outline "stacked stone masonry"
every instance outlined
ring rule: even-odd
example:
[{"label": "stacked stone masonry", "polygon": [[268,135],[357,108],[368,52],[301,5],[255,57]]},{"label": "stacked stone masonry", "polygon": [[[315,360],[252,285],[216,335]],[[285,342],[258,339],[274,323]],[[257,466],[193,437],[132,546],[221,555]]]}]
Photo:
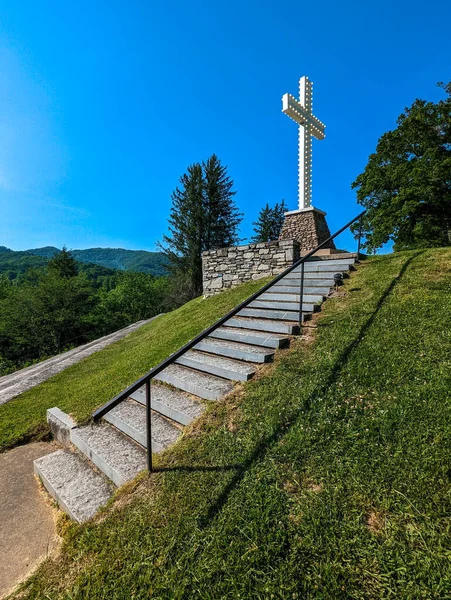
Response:
[{"label": "stacked stone masonry", "polygon": [[[330,237],[330,232],[323,212],[313,208],[305,211],[294,211],[290,213],[286,213],[284,222],[279,239],[282,240],[298,240],[301,252],[309,251],[316,247]],[[332,240],[324,247],[334,249],[336,248]]]},{"label": "stacked stone masonry", "polygon": [[300,244],[295,240],[282,240],[238,246],[206,251],[202,253],[203,276],[203,288],[205,296],[210,296],[242,283],[268,276],[275,276],[294,263],[300,256]]}]

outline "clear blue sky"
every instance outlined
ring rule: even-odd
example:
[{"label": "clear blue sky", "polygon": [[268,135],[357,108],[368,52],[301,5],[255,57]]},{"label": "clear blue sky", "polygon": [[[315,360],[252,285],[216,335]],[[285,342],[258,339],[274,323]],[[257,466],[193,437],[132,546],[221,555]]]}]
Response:
[{"label": "clear blue sky", "polygon": [[297,97],[299,77],[307,74],[314,82],[314,112],[326,125],[326,140],[313,143],[313,205],[327,211],[331,231],[359,212],[350,183],[361,172],[380,135],[395,125],[397,115],[417,97],[436,100],[442,95],[435,82],[451,80],[450,0],[381,0],[374,2],[325,0],[321,2],[231,1],[79,0],[72,2],[61,0],[3,0],[0,17],[0,244],[17,250],[46,245],[80,248],[104,246],[152,250],[166,229],[171,193],[187,166],[215,152],[228,167],[237,189],[236,200],[245,217],[241,231],[243,238],[252,234],[252,223],[262,205],[285,199],[293,210],[297,204],[297,126],[281,112],[281,96],[288,91]]}]

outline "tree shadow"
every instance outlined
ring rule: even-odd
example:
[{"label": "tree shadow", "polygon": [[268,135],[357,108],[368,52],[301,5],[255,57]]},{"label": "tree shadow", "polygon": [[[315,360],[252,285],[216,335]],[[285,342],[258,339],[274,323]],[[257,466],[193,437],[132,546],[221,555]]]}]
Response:
[{"label": "tree shadow", "polygon": [[339,374],[348,361],[351,354],[358,346],[373,323],[377,315],[405,273],[411,262],[424,251],[419,251],[407,259],[401,268],[397,276],[390,283],[381,296],[373,312],[362,326],[352,342],[346,347],[338,358],[326,382],[312,392],[303,404],[288,420],[284,419],[284,423],[276,428],[272,434],[261,439],[250,456],[238,467],[236,472],[217,499],[209,508],[205,514],[199,517],[198,524],[200,528],[205,528],[223,508],[231,492],[237,487],[251,467],[255,464],[291,430],[302,413],[310,409],[315,399],[325,394],[330,386],[336,381]]},{"label": "tree shadow", "polygon": [[172,467],[161,467],[152,469],[152,473],[165,472],[208,472],[210,471],[223,472],[231,470],[243,470],[243,464],[232,464],[234,465],[212,466],[179,465]]}]

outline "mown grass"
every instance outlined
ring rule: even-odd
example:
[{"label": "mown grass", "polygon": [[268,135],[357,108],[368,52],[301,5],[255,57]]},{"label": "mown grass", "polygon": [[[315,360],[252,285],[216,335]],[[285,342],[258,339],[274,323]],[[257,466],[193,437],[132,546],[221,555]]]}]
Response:
[{"label": "mown grass", "polygon": [[279,355],[275,365],[225,401],[213,405],[172,450],[158,459],[158,470],[120,492],[116,500],[95,521],[84,526],[67,525],[64,548],[58,558],[47,560],[22,588],[21,598],[119,599],[138,598],[184,599],[189,598],[409,599],[451,597],[450,479],[451,421],[451,255],[450,249],[395,254],[368,260],[346,283],[344,296],[328,300],[305,340]]},{"label": "mown grass", "polygon": [[177,310],[159,317],[154,321],[100,352],[94,354],[5,404],[0,406],[0,451],[31,440],[45,438],[49,433],[46,422],[46,409],[56,406],[73,415],[80,422],[87,421],[94,409],[110,399],[191,339],[261,287],[269,279],[263,279],[239,287],[209,299],[197,298]]}]

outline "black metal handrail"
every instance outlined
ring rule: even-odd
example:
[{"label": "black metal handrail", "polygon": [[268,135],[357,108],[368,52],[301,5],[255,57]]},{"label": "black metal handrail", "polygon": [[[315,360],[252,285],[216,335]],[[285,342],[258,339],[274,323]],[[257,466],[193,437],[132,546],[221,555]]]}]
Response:
[{"label": "black metal handrail", "polygon": [[366,211],[363,211],[344,226],[273,279],[227,314],[153,368],[131,385],[97,410],[92,415],[94,422],[98,420],[144,385],[146,386],[146,425],[147,459],[148,470],[152,472],[152,460],[151,419],[151,388],[150,383],[153,378],[206,337],[266,291],[298,266],[302,264],[301,271],[300,296],[299,323],[301,327],[302,319],[304,276],[304,263],[311,257],[358,220],[360,220],[358,236],[358,249],[357,254],[359,258],[362,227],[362,218]]}]

